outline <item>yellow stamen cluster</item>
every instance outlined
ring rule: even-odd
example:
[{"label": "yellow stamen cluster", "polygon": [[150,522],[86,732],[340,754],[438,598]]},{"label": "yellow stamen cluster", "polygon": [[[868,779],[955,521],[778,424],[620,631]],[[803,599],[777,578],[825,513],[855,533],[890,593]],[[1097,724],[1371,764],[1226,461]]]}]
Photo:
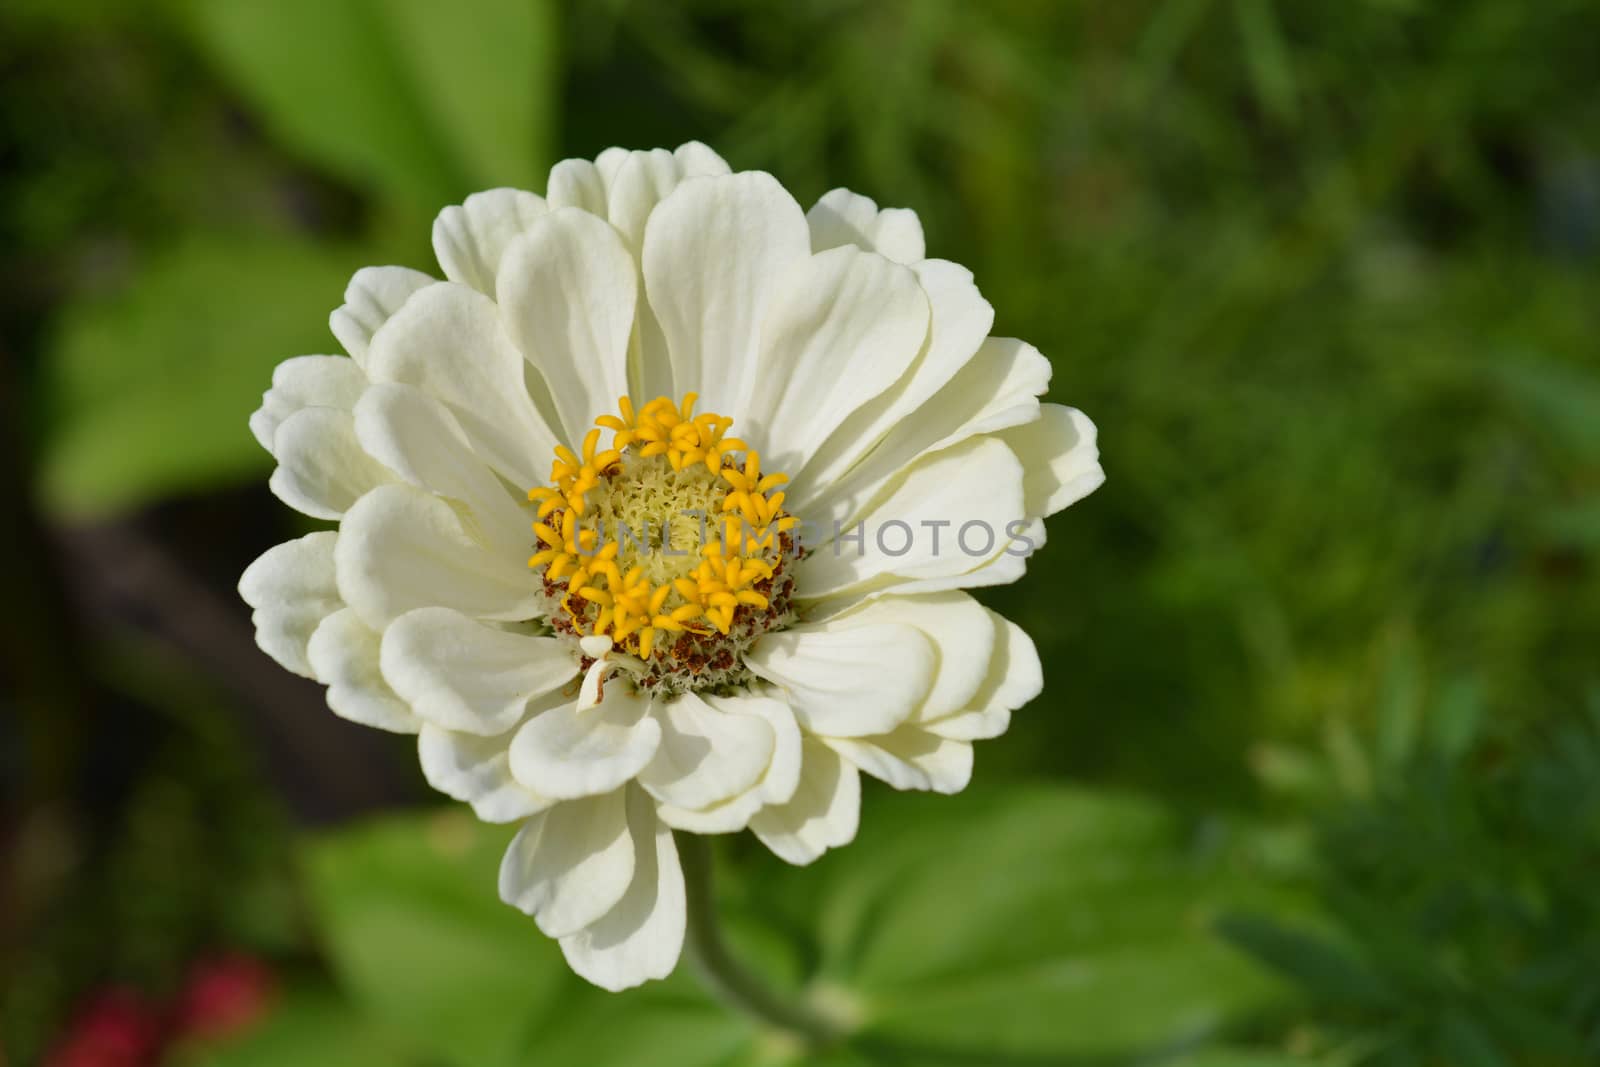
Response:
[{"label": "yellow stamen cluster", "polygon": [[[530,489],[528,498],[537,504],[539,548],[529,560],[530,567],[543,568],[546,583],[564,583],[560,605],[578,636],[605,635],[645,660],[662,647],[662,634],[729,635],[741,607],[765,612],[772,602],[758,587],[772,579],[783,548],[782,536],[797,520],[783,511],[785,474],[761,474],[759,455],[741,440],[725,436],[734,420],[714,414],[693,414],[696,394],[688,393],[680,405],[663,396],[636,410],[628,397],[619,398],[619,416],[603,415],[585,437],[581,454],[558,446],[549,486]],[[688,506],[705,504],[704,542],[695,553],[671,542]],[[617,529],[626,519],[662,536],[662,545],[640,544],[638,529]],[[613,516],[613,529],[586,523],[586,516]],[[602,429],[613,431],[612,447],[600,451]]]}]

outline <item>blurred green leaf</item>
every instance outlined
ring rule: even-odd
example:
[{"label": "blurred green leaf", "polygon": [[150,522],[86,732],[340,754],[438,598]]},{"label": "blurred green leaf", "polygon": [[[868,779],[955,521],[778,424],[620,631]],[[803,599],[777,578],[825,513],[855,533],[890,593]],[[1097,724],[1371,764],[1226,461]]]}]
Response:
[{"label": "blurred green leaf", "polygon": [[1243,43],[1244,57],[1258,97],[1264,108],[1279,119],[1291,120],[1297,117],[1297,91],[1289,51],[1285,44],[1270,0],[1235,0],[1235,11]]},{"label": "blurred green leaf", "polygon": [[449,5],[426,0],[200,0],[186,8],[197,39],[255,106],[276,135],[311,160],[360,185],[377,187],[429,212],[479,189],[500,185],[526,187],[537,182],[548,159],[556,91],[555,6],[548,0],[467,0]]},{"label": "blurred green leaf", "polygon": [[541,935],[530,919],[499,901],[496,888],[499,859],[510,837],[509,829],[481,825],[462,812],[427,816],[394,816],[320,837],[306,851],[306,869],[314,914],[337,974],[348,993],[379,1022],[451,1063],[482,1067],[511,1062],[533,1025],[571,979],[555,944]]},{"label": "blurred green leaf", "polygon": [[123,293],[72,306],[63,318],[45,367],[44,391],[49,416],[41,481],[48,505],[54,510],[82,515],[132,507],[164,495],[223,485],[263,471],[271,463],[246,426],[278,362],[296,354],[337,351],[325,325],[356,262],[347,252],[288,239],[259,236],[213,237],[191,240],[151,262]]},{"label": "blurred green leaf", "polygon": [[292,986],[281,1000],[271,1007],[269,1016],[246,1035],[181,1050],[175,1058],[176,1067],[374,1067],[398,1067],[418,1063],[380,1035],[336,993],[319,985]]},{"label": "blurred green leaf", "polygon": [[818,981],[857,1001],[867,1036],[893,1044],[1018,1056],[1125,1056],[1200,1039],[1277,1002],[1278,985],[1209,931],[1217,908],[1261,892],[1220,858],[1187,850],[1178,820],[1158,806],[1139,798],[1055,787],[980,790],[955,798],[897,795],[869,805],[858,842],[804,872],[787,871],[769,892],[794,894],[820,916]]},{"label": "blurred green leaf", "polygon": [[1382,981],[1343,951],[1321,937],[1252,916],[1230,915],[1218,922],[1218,929],[1229,940],[1300,983],[1319,997],[1334,1003],[1368,1006],[1382,1005],[1391,996]]},{"label": "blurred green leaf", "polygon": [[1572,449],[1589,458],[1600,455],[1600,418],[1595,417],[1600,408],[1600,377],[1590,367],[1566,365],[1546,360],[1502,359],[1491,366],[1490,375],[1541,428],[1561,439]]},{"label": "blurred green leaf", "polygon": [[1313,1061],[1278,1052],[1223,1048],[1219,1048],[1173,1060],[1168,1067],[1313,1067]]}]

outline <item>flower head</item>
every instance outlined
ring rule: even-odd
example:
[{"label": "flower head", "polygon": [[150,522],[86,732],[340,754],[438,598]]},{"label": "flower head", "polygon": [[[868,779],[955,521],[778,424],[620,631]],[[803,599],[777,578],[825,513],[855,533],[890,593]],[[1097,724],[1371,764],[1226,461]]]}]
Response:
[{"label": "flower head", "polygon": [[349,356],[302,356],[282,363],[250,427],[279,463],[270,485],[287,504],[338,526],[270,549],[241,578],[262,648],[287,668],[326,684],[332,710],[359,723],[417,735],[424,775],[486,820],[521,824],[500,871],[502,898],[529,913],[584,978],[616,990],[670,973],[684,941],[684,886],[673,834],[752,831],[784,860],[804,864],[855,836],[862,770],[899,788],[957,792],[970,778],[973,741],[997,735],[1041,686],[1040,664],[1028,636],[961,590],[1016,580],[1043,539],[1043,520],[1101,483],[1093,425],[1076,410],[1040,402],[1050,365],[1025,342],[987,336],[994,316],[965,268],[926,256],[916,215],[836,189],[805,213],[769,174],[731,171],[709,148],[693,143],[672,152],[609,152],[555,167],[545,197],[503,188],[441,212],[432,237],[445,281],[398,266],[358,271],[330,323]]}]

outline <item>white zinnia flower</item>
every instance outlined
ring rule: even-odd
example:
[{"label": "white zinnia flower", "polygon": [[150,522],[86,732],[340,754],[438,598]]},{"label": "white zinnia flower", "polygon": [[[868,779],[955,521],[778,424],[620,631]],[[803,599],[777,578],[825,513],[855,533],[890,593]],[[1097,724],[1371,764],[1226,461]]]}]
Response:
[{"label": "white zinnia flower", "polygon": [[350,356],[305,355],[282,363],[250,427],[278,462],[270,487],[298,511],[338,525],[268,550],[241,578],[262,648],[287,668],[325,684],[335,713],[380,729],[416,734],[427,780],[489,821],[522,823],[501,869],[502,898],[529,913],[585,979],[614,990],[670,973],[684,943],[685,889],[672,830],[717,834],[748,828],[784,860],[803,865],[856,834],[861,770],[900,788],[956,792],[969,781],[973,740],[997,736],[1042,683],[1030,638],[960,590],[1017,579],[1047,517],[1100,484],[1094,427],[1079,411],[1040,402],[1051,368],[1029,344],[988,336],[993,314],[962,266],[926,257],[917,216],[835,189],[807,212],[766,172],[735,173],[703,144],[671,151],[612,151],[554,168],[546,197],[503,188],[473,196],[437,217],[432,240],[446,281],[398,266],[358,271],[330,325]]}]

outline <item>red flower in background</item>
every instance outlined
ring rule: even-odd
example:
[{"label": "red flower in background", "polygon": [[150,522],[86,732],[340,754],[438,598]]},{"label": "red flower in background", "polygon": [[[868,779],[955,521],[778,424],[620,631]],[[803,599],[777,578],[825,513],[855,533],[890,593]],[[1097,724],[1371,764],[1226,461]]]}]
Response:
[{"label": "red flower in background", "polygon": [[173,1005],[172,1028],[174,1038],[212,1039],[230,1037],[248,1029],[265,1015],[269,1007],[274,987],[272,971],[259,960],[238,953],[201,960],[191,970],[188,981]]},{"label": "red flower in background", "polygon": [[59,1043],[45,1059],[45,1067],[151,1067],[158,1062],[164,1035],[162,1014],[159,1008],[136,991],[123,988],[114,988],[95,995],[73,1019]]},{"label": "red flower in background", "polygon": [[265,1016],[269,1009],[276,981],[265,963],[237,953],[202,959],[192,966],[184,986],[169,1003],[158,1003],[131,989],[116,986],[94,994],[72,1019],[59,1041],[43,1061],[43,1067],[159,1067],[167,1050],[178,1042],[223,1040],[244,1033]]}]

